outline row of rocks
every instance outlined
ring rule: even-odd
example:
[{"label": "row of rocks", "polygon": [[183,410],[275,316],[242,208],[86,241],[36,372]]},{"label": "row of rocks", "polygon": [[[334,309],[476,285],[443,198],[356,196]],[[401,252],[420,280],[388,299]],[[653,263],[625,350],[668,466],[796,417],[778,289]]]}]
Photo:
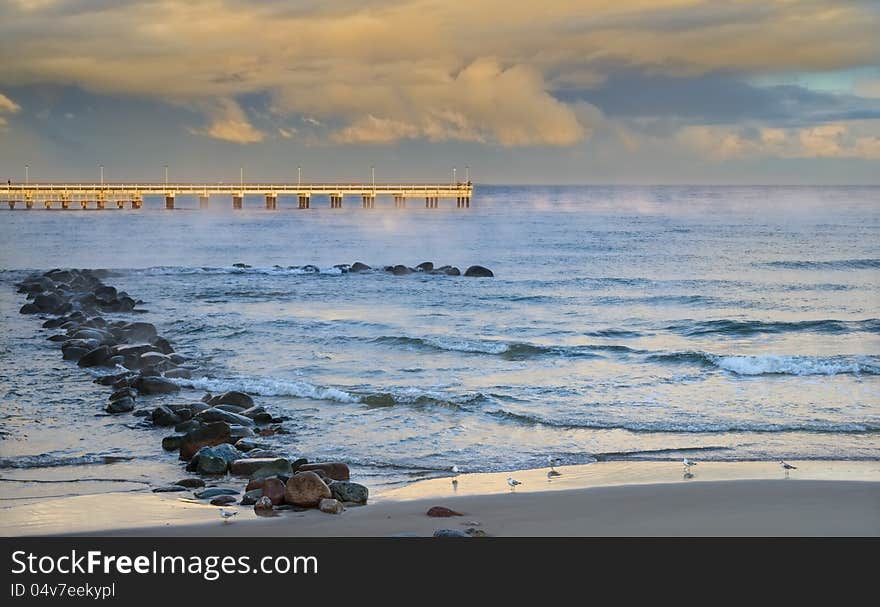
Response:
[{"label": "row of rocks", "polygon": [[176,452],[188,471],[213,479],[224,476],[248,478],[242,490],[207,486],[203,478],[189,478],[153,490],[159,492],[196,490],[194,494],[197,499],[209,499],[214,506],[238,502],[244,505],[253,505],[259,514],[272,514],[284,508],[318,508],[325,512],[339,514],[348,505],[363,505],[369,500],[366,486],[350,482],[349,466],[341,462],[309,463],[306,458],[289,459],[264,438],[285,432],[282,418],[275,417],[244,392],[232,391],[217,395],[206,394],[201,401],[167,404],[135,410],[137,399],[142,396],[177,393],[181,388],[172,379],[191,377],[192,368],[185,366],[187,359],[175,352],[170,342],[159,335],[151,323],[104,319],[99,312],[131,312],[135,305],[129,296],[102,282],[106,271],[69,269],[30,276],[16,285],[31,301],[21,308],[21,313],[47,315],[42,327],[63,331],[48,338],[60,344],[64,359],[76,362],[80,367],[109,367],[121,370],[97,378],[95,382],[113,389],[104,411],[111,414],[129,413],[144,418],[154,427],[173,427],[175,433],[162,438],[162,449]]},{"label": "row of rocks", "polygon": [[[449,265],[435,266],[433,262],[426,261],[419,264],[414,267],[410,267],[402,264],[382,266],[376,269],[358,260],[352,264],[339,264],[332,266],[344,273],[356,273],[380,270],[398,276],[419,273],[434,275],[477,277],[494,277],[494,273],[488,268],[478,265],[469,266],[463,273],[458,267]],[[288,270],[298,270],[308,273],[320,273],[320,268],[313,265],[287,266]],[[239,269],[248,269],[253,266],[242,263],[236,263],[232,266]],[[285,268],[276,265],[275,268],[280,270]]]}]

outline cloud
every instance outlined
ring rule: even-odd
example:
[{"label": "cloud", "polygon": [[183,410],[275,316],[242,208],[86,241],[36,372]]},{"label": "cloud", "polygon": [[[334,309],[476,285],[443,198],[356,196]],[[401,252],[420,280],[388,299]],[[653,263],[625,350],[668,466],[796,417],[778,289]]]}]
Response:
[{"label": "cloud", "polygon": [[204,129],[191,129],[191,133],[203,135],[216,139],[239,144],[248,144],[262,142],[265,138],[265,134],[252,125],[238,103],[232,100],[222,100],[215,103],[215,107],[209,110],[211,118],[210,124]]},{"label": "cloud", "polygon": [[872,126],[863,124],[828,123],[805,128],[784,129],[764,127],[690,126],[681,130],[677,138],[679,142],[695,151],[707,154],[718,160],[734,158],[765,157],[790,158],[841,158],[880,159],[880,136],[867,131]]},{"label": "cloud", "polygon": [[0,113],[17,113],[20,111],[21,107],[16,103],[4,94],[0,93]]},{"label": "cloud", "polygon": [[31,0],[0,5],[0,75],[0,80],[12,86],[47,84],[75,85],[93,93],[159,99],[172,104],[203,108],[210,126],[200,132],[221,140],[252,144],[267,138],[241,106],[248,95],[267,94],[282,117],[315,119],[313,136],[339,142],[388,143],[405,139],[468,141],[505,146],[570,146],[588,137],[592,127],[573,106],[584,100],[609,113],[613,109],[583,96],[571,99],[564,92],[599,87],[621,69],[664,77],[690,78],[717,73],[740,75],[806,70],[837,70],[875,64],[880,53],[880,13],[865,0],[740,0],[729,5],[708,0],[549,0],[541,4],[511,3],[506,0],[386,0],[288,3],[229,0],[93,1],[70,3]]}]

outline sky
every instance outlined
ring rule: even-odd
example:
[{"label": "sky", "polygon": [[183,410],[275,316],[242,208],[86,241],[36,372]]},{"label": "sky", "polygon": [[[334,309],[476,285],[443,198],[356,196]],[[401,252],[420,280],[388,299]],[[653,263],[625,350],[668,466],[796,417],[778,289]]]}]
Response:
[{"label": "sky", "polygon": [[0,5],[0,179],[23,180],[27,164],[31,180],[96,180],[103,165],[107,181],[162,180],[166,164],[172,180],[238,180],[240,166],[251,180],[293,180],[300,165],[305,180],[367,180],[374,166],[377,180],[451,180],[453,166],[461,178],[467,165],[475,183],[598,184],[880,184],[880,0],[476,0],[4,0]]}]

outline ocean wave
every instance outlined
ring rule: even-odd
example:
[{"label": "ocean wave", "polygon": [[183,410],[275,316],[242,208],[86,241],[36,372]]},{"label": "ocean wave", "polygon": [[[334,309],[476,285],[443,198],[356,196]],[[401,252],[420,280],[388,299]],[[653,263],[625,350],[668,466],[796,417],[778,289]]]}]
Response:
[{"label": "ocean wave", "polygon": [[413,388],[402,388],[390,391],[384,391],[360,395],[360,402],[367,405],[377,407],[387,407],[400,405],[417,406],[436,406],[463,410],[467,406],[489,400],[487,396],[479,392],[460,395],[453,397],[440,392]]},{"label": "ocean wave", "polygon": [[318,274],[339,276],[343,274],[343,270],[335,266],[321,268],[313,265],[305,265],[303,266],[278,266],[264,267],[242,266],[198,267],[176,266],[157,266],[146,268],[119,270],[113,272],[147,276],[212,275],[241,274],[275,276]]},{"label": "ocean wave", "polygon": [[857,332],[880,333],[880,319],[871,318],[857,321],[847,321],[830,319],[822,320],[792,321],[767,321],[722,319],[701,321],[691,320],[682,321],[663,327],[666,330],[682,334],[686,336],[697,336],[718,334],[725,335],[746,336],[765,333],[807,332],[833,334],[844,334]]},{"label": "ocean wave", "polygon": [[648,355],[647,360],[668,363],[687,363],[715,367],[739,375],[747,376],[768,375],[788,375],[799,376],[822,375],[880,375],[880,356],[832,356],[824,357],[772,355],[751,355],[747,356],[727,355],[719,355],[696,351],[664,353]]},{"label": "ocean wave", "polygon": [[25,469],[70,466],[111,464],[134,459],[134,457],[102,454],[86,454],[78,456],[67,456],[48,453],[42,454],[0,458],[0,469]]},{"label": "ocean wave", "polygon": [[434,351],[443,351],[495,355],[511,360],[522,360],[545,356],[558,356],[588,358],[603,358],[597,351],[633,351],[625,346],[598,345],[580,346],[544,346],[522,342],[512,342],[488,340],[472,340],[449,337],[434,337],[382,336],[369,340],[374,343],[400,346],[404,348]]},{"label": "ocean wave", "polygon": [[734,432],[763,433],[799,432],[863,434],[880,432],[880,421],[840,422],[818,420],[806,422],[778,423],[758,422],[704,421],[700,422],[684,421],[636,421],[570,420],[552,419],[534,415],[498,409],[485,412],[490,416],[527,425],[540,425],[570,430],[575,429],[624,430],[637,433],[726,433]]},{"label": "ocean wave", "polygon": [[174,379],[170,380],[182,387],[208,391],[214,393],[220,393],[228,391],[239,391],[254,395],[265,396],[288,396],[333,401],[343,403],[361,403],[361,397],[337,388],[317,386],[308,382],[273,378],[247,377],[215,378],[203,377],[190,379]]},{"label": "ocean wave", "polygon": [[880,268],[880,259],[872,258],[856,259],[834,260],[821,261],[809,260],[793,260],[765,262],[761,265],[778,268],[787,269],[828,270],[871,269],[876,269]]}]

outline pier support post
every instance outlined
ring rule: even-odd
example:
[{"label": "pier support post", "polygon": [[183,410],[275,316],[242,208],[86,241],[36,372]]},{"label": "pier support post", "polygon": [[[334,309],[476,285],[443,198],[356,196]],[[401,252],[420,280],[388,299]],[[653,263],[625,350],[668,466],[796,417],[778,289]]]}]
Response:
[{"label": "pier support post", "polygon": [[243,207],[243,193],[238,195],[234,195],[232,200],[233,204],[233,210],[241,210]]},{"label": "pier support post", "polygon": [[86,210],[88,207],[88,202],[85,198],[80,201],[80,205],[82,210]]},{"label": "pier support post", "polygon": [[102,210],[105,209],[105,198],[103,193],[101,193],[96,196],[96,209]]},{"label": "pier support post", "polygon": [[173,210],[175,207],[175,196],[171,195],[166,195],[165,198],[165,209],[168,210]]},{"label": "pier support post", "polygon": [[62,210],[65,210],[69,209],[70,199],[70,195],[68,194],[62,194],[61,202],[61,206]]},{"label": "pier support post", "polygon": [[207,195],[203,195],[199,196],[199,208],[202,209],[207,209],[209,206],[209,196]]},{"label": "pier support post", "polygon": [[124,207],[124,200],[120,200],[122,199],[116,201],[117,210],[118,209],[123,209]]},{"label": "pier support post", "polygon": [[342,194],[330,194],[330,208],[335,209],[342,209]]},{"label": "pier support post", "polygon": [[25,201],[26,209],[32,209],[33,205],[33,199],[29,193],[28,195],[26,195]]},{"label": "pier support post", "polygon": [[310,196],[299,194],[298,197],[298,209],[310,209]]},{"label": "pier support post", "polygon": [[267,210],[273,210],[277,209],[277,194],[267,194],[265,198],[265,204]]},{"label": "pier support post", "polygon": [[465,197],[465,207],[468,208],[470,207],[470,197],[468,196],[469,197]]},{"label": "pier support post", "polygon": [[375,197],[371,195],[362,195],[362,208],[367,209],[373,209],[375,205]]},{"label": "pier support post", "polygon": [[142,206],[142,199],[140,195],[136,195],[132,198],[131,203],[131,207],[133,210],[136,209],[140,209]]},{"label": "pier support post", "polygon": [[48,199],[47,198],[44,202],[44,206],[47,210],[52,208],[52,201]]},{"label": "pier support post", "polygon": [[13,200],[9,200],[8,203],[9,207],[11,210],[15,208],[15,206],[16,202]]}]

